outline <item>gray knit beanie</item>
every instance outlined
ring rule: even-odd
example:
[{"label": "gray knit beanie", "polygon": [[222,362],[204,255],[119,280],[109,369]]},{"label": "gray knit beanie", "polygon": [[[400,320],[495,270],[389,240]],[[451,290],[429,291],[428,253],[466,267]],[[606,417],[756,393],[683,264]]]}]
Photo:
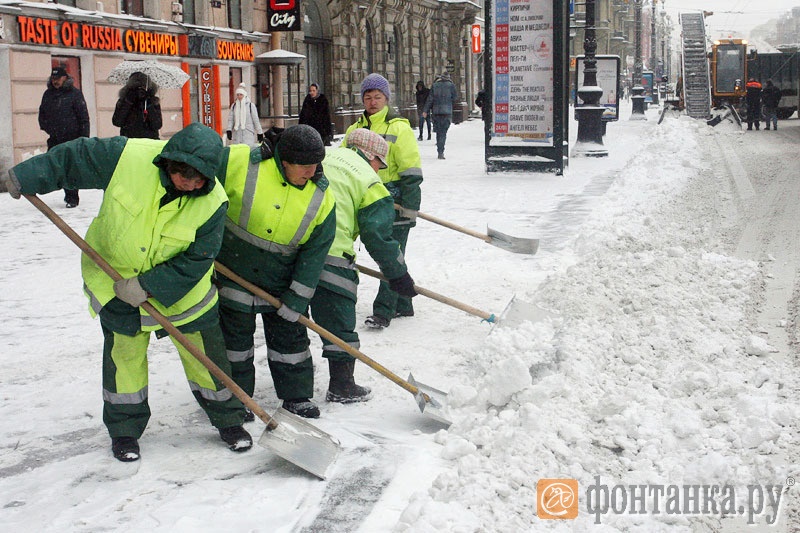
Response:
[{"label": "gray knit beanie", "polygon": [[288,128],[281,134],[276,146],[276,153],[281,161],[289,163],[304,165],[318,164],[325,158],[325,148],[320,135],[314,128],[308,125],[295,125]]},{"label": "gray knit beanie", "polygon": [[361,96],[363,101],[363,99],[365,92],[375,89],[379,90],[386,96],[387,100],[391,100],[391,92],[388,81],[382,75],[375,73],[371,73],[362,81],[361,88]]}]

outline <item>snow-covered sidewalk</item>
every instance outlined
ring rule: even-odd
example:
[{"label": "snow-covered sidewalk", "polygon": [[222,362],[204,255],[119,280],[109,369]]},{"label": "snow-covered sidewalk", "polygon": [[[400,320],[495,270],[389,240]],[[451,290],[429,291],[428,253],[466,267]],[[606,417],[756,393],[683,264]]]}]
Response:
[{"label": "snow-covered sidewalk", "polygon": [[[538,305],[541,319],[511,327],[494,327],[422,296],[415,298],[416,317],[395,320],[385,332],[360,330],[363,351],[394,372],[447,391],[453,424],[448,430],[418,411],[411,395],[361,364],[356,378],[375,390],[375,399],[363,405],[321,405],[322,417],[316,424],[340,439],[343,449],[328,481],[321,482],[259,447],[238,456],[225,448],[189,394],[174,349],[168,341],[152,341],[150,399],[154,415],[142,440],[142,461],[125,465],[113,460],[100,415],[100,326],[88,317],[81,291],[78,250],[29,204],[0,195],[5,262],[0,281],[3,403],[0,408],[6,427],[0,438],[0,521],[8,530],[63,531],[414,531],[717,531],[724,523],[746,524],[748,485],[786,487],[787,476],[796,476],[797,368],[790,354],[776,354],[753,320],[765,279],[760,263],[735,257],[730,204],[737,201],[733,176],[708,165],[713,136],[734,144],[742,133],[717,130],[685,117],[656,125],[654,109],[648,122],[621,121],[608,126],[608,159],[572,159],[566,175],[483,173],[482,123],[473,119],[450,129],[445,161],[436,160],[435,141],[423,141],[423,211],[482,232],[488,224],[505,233],[542,239],[537,255],[519,256],[421,220],[411,234],[407,259],[416,284],[497,314],[512,297]],[[663,501],[657,515],[648,496],[646,514],[633,514],[630,500],[621,508],[621,488],[607,513],[589,513],[585,495],[598,479],[611,490],[617,485],[731,485],[745,515],[723,519],[720,512],[691,515],[668,513]],[[544,477],[577,479],[580,515],[574,521],[537,518],[537,482]],[[101,193],[86,191],[79,209],[65,210],[58,192],[44,198],[82,234],[98,208]],[[259,338],[256,400],[269,411],[277,405]],[[358,313],[361,321],[369,313],[377,283],[362,276]],[[317,339],[313,339],[317,369],[316,399],[323,399],[328,380]],[[762,524],[776,513],[767,500],[754,520]],[[789,494],[781,499],[777,522],[785,529]],[[264,428],[258,420],[248,427],[256,437]],[[372,265],[363,249],[359,262]]]}]

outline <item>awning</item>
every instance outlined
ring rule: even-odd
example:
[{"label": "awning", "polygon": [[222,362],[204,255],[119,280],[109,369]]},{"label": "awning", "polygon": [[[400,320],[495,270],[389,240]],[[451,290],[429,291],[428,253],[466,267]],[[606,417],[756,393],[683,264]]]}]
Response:
[{"label": "awning", "polygon": [[277,49],[260,54],[255,57],[255,63],[260,64],[293,65],[300,65],[307,56],[282,49]]}]

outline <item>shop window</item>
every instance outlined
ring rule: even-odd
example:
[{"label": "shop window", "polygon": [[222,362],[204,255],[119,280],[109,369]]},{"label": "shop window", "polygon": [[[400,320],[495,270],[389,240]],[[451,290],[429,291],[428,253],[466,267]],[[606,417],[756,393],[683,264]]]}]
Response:
[{"label": "shop window", "polygon": [[124,0],[124,13],[131,15],[138,16],[144,16],[144,4],[143,0]]},{"label": "shop window", "polygon": [[195,4],[194,0],[182,0],[183,8],[183,22],[190,24],[195,24]]},{"label": "shop window", "polygon": [[82,86],[81,79],[80,59],[78,57],[68,56],[55,56],[51,56],[51,68],[60,67],[65,68],[68,74],[73,80],[74,87],[80,90]]},{"label": "shop window", "polygon": [[270,99],[271,97],[270,74],[270,65],[266,64],[259,64],[257,67],[257,77],[258,81],[257,90],[256,101],[255,101],[260,117],[264,118],[269,116],[271,107]]},{"label": "shop window", "polygon": [[229,102],[232,104],[235,100],[235,92],[242,81],[242,68],[232,67],[229,70]]},{"label": "shop window", "polygon": [[228,24],[230,28],[238,29],[242,29],[241,4],[241,0],[227,0],[228,20]]}]

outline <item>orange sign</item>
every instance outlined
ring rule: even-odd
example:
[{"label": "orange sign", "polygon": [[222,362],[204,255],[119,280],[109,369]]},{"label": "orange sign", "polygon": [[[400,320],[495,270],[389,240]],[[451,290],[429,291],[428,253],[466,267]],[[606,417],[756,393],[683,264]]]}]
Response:
[{"label": "orange sign", "polygon": [[200,108],[200,123],[212,129],[215,129],[214,96],[214,89],[212,69],[210,66],[204,66],[199,68],[199,75],[200,81],[199,86]]},{"label": "orange sign", "polygon": [[224,60],[253,61],[254,59],[254,49],[252,43],[246,43],[231,41],[217,40],[217,58]]},{"label": "orange sign", "polygon": [[17,16],[20,42],[45,45],[101,50],[115,50],[141,54],[178,55],[178,35],[149,32],[131,29],[124,30],[110,27],[22,16]]},{"label": "orange sign", "polygon": [[471,47],[472,53],[477,54],[481,53],[481,32],[480,25],[476,24],[473,24],[471,30]]},{"label": "orange sign", "polygon": [[576,479],[540,479],[537,484],[537,516],[541,519],[560,519],[564,520],[577,518],[578,514],[578,484]]}]

